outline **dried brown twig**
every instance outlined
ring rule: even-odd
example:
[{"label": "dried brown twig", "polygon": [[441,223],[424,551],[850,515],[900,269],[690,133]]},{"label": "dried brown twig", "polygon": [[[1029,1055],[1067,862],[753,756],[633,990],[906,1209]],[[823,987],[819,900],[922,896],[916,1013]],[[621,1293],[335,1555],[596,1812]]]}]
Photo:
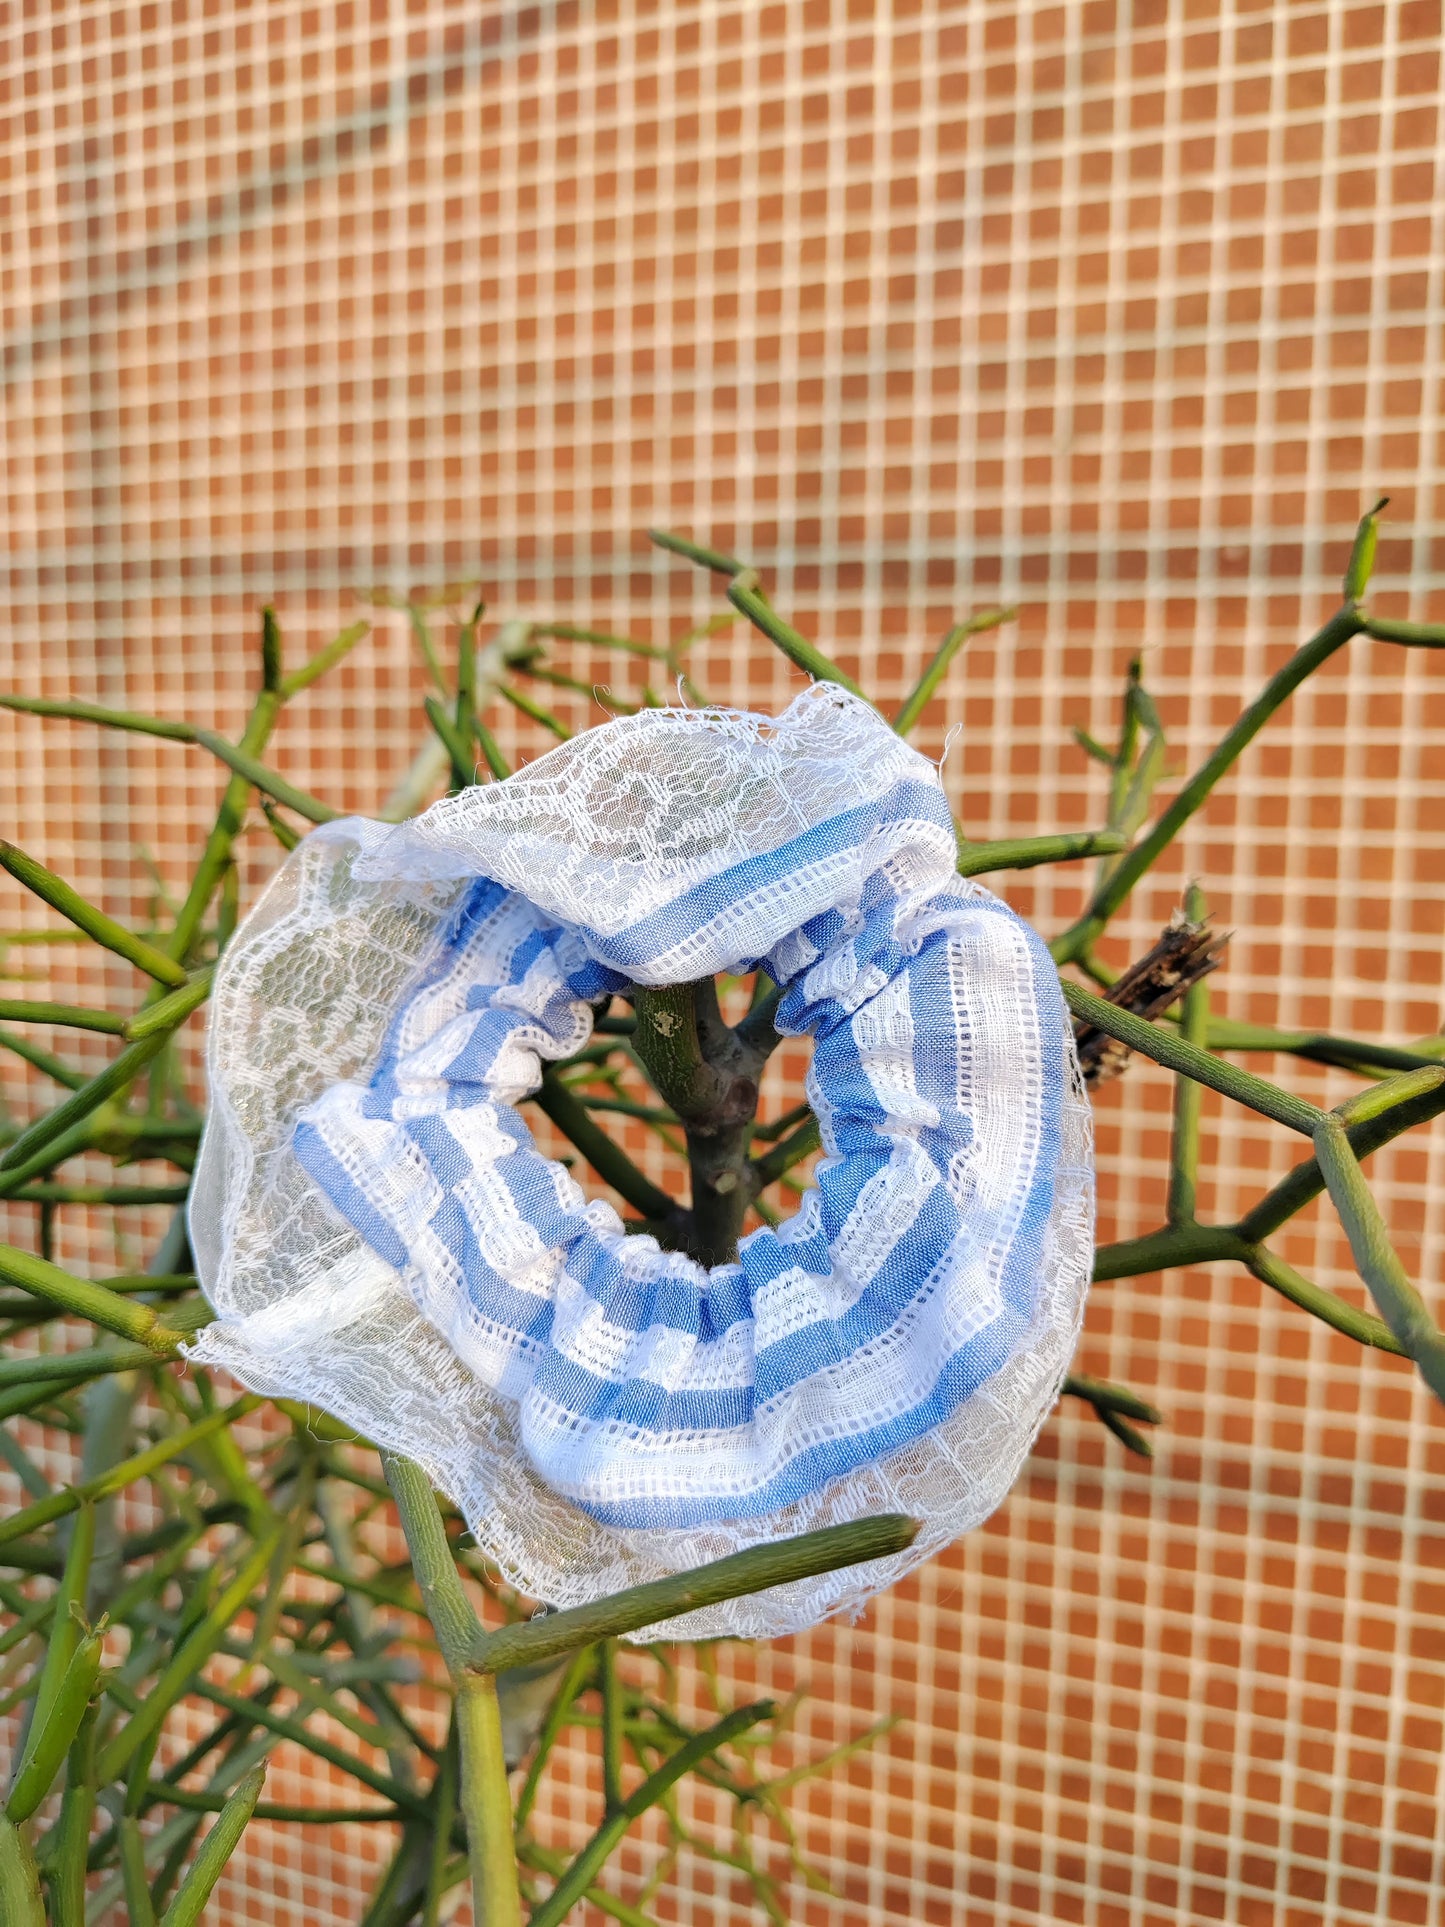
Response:
[{"label": "dried brown twig", "polygon": [[[1194,922],[1183,908],[1178,909],[1154,946],[1132,964],[1106,989],[1106,1002],[1151,1021],[1167,1013],[1197,983],[1220,967],[1231,933],[1215,933],[1207,921]],[[1121,1075],[1133,1054],[1129,1046],[1085,1020],[1075,1026],[1076,1041],[1085,1083],[1093,1089]]]}]

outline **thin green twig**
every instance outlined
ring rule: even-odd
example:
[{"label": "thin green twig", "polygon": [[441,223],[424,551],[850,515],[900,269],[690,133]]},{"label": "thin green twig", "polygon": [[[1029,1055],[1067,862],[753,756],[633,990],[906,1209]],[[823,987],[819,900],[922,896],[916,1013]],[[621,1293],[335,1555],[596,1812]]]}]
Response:
[{"label": "thin green twig", "polygon": [[894,717],[893,726],[898,735],[906,736],[916,723],[947,672],[959,650],[975,635],[991,630],[1017,618],[1018,608],[989,608],[963,620],[950,629],[933,659]]}]

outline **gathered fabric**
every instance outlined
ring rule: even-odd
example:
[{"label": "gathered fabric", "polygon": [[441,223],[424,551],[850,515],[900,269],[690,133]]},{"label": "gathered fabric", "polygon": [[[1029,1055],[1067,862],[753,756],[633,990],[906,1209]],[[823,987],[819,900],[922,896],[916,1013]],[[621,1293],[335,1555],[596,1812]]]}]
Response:
[{"label": "gathered fabric", "polygon": [[[993,895],[956,875],[955,830],[937,772],[860,699],[820,684],[775,718],[718,710],[649,710],[587,731],[500,784],[466,790],[400,827],[351,818],[319,828],[292,854],[225,954],[213,999],[209,1054],[212,1105],[191,1208],[197,1265],[218,1317],[192,1351],[260,1390],[310,1399],[376,1441],[420,1459],[509,1579],[529,1595],[563,1606],[789,1533],[885,1510],[908,1510],[924,1527],[910,1552],[689,1615],[679,1633],[788,1632],[862,1599],[997,1507],[1056,1395],[1075,1342],[1093,1249],[1090,1121],[1055,968],[1037,934]],[[735,1262],[707,1268],[634,1232],[536,1145],[519,1106],[554,1064],[587,1045],[597,1009],[632,989],[760,968],[783,988],[776,1027],[814,1045],[807,1086],[824,1151],[795,1217],[744,1237]]]}]

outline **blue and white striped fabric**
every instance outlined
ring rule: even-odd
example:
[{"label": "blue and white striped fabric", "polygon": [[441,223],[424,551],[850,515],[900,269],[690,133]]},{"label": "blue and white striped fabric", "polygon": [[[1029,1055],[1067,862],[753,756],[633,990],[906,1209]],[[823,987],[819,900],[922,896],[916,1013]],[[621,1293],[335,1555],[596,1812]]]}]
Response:
[{"label": "blue and white striped fabric", "polygon": [[[540,1483],[606,1529],[654,1534],[789,1515],[871,1466],[896,1462],[928,1434],[955,1436],[969,1401],[998,1396],[1012,1360],[1076,1327],[1087,1266],[1087,1235],[1076,1236],[1089,1152],[1066,1012],[1046,947],[1002,902],[956,876],[953,822],[937,773],[864,704],[834,689],[812,689],[778,719],[673,710],[613,721],[558,749],[505,784],[466,792],[397,831],[372,834],[350,874],[378,889],[451,881],[455,892],[428,952],[392,1010],[370,1072],[335,1080],[294,1119],[293,1153],[335,1214],[365,1242],[480,1385],[514,1413],[517,1444]],[[762,966],[785,990],[778,1028],[815,1042],[808,1088],[825,1146],[814,1184],[792,1222],[745,1238],[737,1262],[707,1269],[636,1234],[537,1149],[518,1105],[539,1083],[542,1061],[566,1059],[588,1040],[594,1006],[611,992]],[[1053,1365],[1011,1418],[1026,1444],[1063,1372]]]},{"label": "blue and white striped fabric", "polygon": [[[218,1315],[190,1352],[260,1391],[310,1401],[376,1442],[414,1457],[461,1508],[479,1546],[524,1595],[568,1607],[788,1534],[895,1510],[923,1522],[908,1551],[700,1610],[665,1629],[670,1637],[785,1635],[862,1601],[991,1513],[1005,1495],[1056,1395],[1075,1341],[1092,1255],[1091,1129],[1057,981],[1042,944],[1001,902],[956,876],[954,831],[937,773],[860,700],[819,685],[775,718],[715,710],[647,712],[588,731],[502,783],[468,789],[401,827],[352,818],[318,827],[288,858],[226,949],[213,991],[208,1038],[210,1108],[189,1209],[198,1274]],[[536,1149],[519,1108],[542,1069],[585,1045],[602,996],[760,964],[786,989],[780,1022],[815,1045],[808,1085],[826,1150],[793,1221],[746,1238],[737,1262],[708,1271],[636,1234]]]}]

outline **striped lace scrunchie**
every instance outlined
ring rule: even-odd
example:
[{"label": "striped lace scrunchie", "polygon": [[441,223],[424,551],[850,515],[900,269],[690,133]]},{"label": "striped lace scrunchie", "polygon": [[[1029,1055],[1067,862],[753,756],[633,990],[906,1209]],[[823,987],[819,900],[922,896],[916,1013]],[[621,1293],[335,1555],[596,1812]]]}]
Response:
[{"label": "striped lace scrunchie", "polygon": [[[717,709],[648,711],[591,729],[497,785],[467,789],[400,827],[351,818],[316,829],[292,854],[226,952],[213,999],[209,1043],[211,1110],[190,1210],[195,1259],[218,1317],[191,1352],[258,1390],[307,1400],[420,1463],[461,1508],[480,1546],[523,1593],[562,1607],[798,1531],[893,1509],[925,1522],[908,1552],[691,1614],[668,1630],[687,1635],[788,1633],[864,1598],[992,1512],[1008,1490],[1058,1390],[1075,1342],[1093,1247],[1090,1122],[1055,970],[1039,937],[998,899],[955,873],[955,829],[937,773],[863,701],[818,684],[775,719]],[[517,1105],[590,1037],[594,1007],[611,994],[761,967],[783,988],[778,1030],[814,1039],[808,1090],[825,1151],[796,1216],[743,1238],[737,1261],[708,1269],[637,1234],[538,1150]]]}]

